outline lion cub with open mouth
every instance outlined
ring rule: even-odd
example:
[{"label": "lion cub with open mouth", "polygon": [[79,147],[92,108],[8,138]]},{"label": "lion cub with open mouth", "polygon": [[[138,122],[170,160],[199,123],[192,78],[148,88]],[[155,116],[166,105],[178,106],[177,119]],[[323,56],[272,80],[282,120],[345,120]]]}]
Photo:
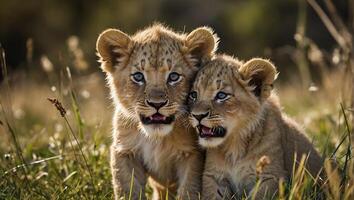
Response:
[{"label": "lion cub with open mouth", "polygon": [[[200,145],[207,148],[206,162],[203,177],[202,199],[223,199],[238,198],[245,194],[249,196],[256,195],[256,199],[262,199],[266,196],[270,197],[275,194],[278,188],[279,179],[290,179],[296,152],[298,162],[303,154],[308,155],[307,170],[315,177],[320,173],[323,161],[313,146],[304,135],[296,123],[283,114],[277,102],[275,95],[271,94],[272,86],[277,74],[276,68],[267,60],[256,58],[243,63],[229,56],[220,55],[201,69],[198,73],[189,97],[190,111],[190,120],[192,125],[198,132]],[[260,173],[256,170],[259,159],[267,164]],[[255,195],[254,187],[257,180],[260,180],[260,185]]]},{"label": "lion cub with open mouth", "polygon": [[201,64],[211,59],[217,46],[217,38],[209,28],[201,27],[188,34],[177,33],[161,25],[154,25],[130,36],[117,29],[109,29],[101,33],[97,41],[97,50],[110,87],[115,106],[115,110],[113,122],[113,142],[111,148],[111,166],[114,191],[116,200],[122,196],[131,199],[145,199],[145,187],[148,176],[153,190],[153,199],[164,199],[168,193],[170,200],[176,195],[181,199],[198,199],[198,194],[200,190],[203,162],[203,156],[197,144],[197,136],[194,129],[185,128],[187,115],[186,101],[193,79]]}]

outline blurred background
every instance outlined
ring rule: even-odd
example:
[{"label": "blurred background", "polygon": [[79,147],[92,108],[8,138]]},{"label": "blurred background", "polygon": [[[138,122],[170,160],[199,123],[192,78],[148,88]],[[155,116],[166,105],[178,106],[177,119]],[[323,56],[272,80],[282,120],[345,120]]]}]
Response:
[{"label": "blurred background", "polygon": [[[120,29],[125,32],[131,34],[155,22],[161,22],[178,31],[190,31],[199,26],[211,26],[221,39],[218,52],[224,52],[235,55],[241,59],[247,59],[258,56],[271,58],[277,65],[281,72],[293,71],[295,63],[292,54],[296,45],[295,35],[298,30],[300,13],[299,0],[253,0],[249,1],[235,0],[214,1],[210,0],[179,0],[175,1],[163,0],[150,0],[146,1],[134,0],[127,1],[107,0],[98,1],[70,0],[55,1],[39,0],[32,0],[28,1],[16,0],[7,1],[2,0],[0,10],[0,40],[7,54],[7,62],[9,70],[23,69],[29,60],[39,67],[40,59],[45,54],[54,64],[58,64],[59,57],[68,52],[68,38],[77,37],[84,57],[91,70],[96,70],[98,65],[95,53],[95,44],[98,34],[105,29],[111,27]],[[328,53],[332,53],[336,47],[335,41],[312,8],[304,8],[306,21],[304,23],[306,36],[310,38]],[[352,6],[345,0],[334,1],[339,15],[343,18],[345,24],[352,26],[353,22],[350,19]],[[28,59],[28,46],[31,46],[31,55]],[[320,5],[325,4],[319,0]]]},{"label": "blurred background", "polygon": [[[0,188],[5,192],[0,192],[0,199],[14,193],[19,198],[39,195],[48,198],[64,193],[70,197],[78,195],[96,194],[95,188],[90,187],[89,180],[81,177],[102,177],[92,181],[102,198],[112,196],[108,158],[108,147],[110,143],[111,119],[113,108],[103,74],[99,68],[95,48],[96,40],[100,32],[108,28],[117,28],[129,34],[133,34],[137,31],[156,22],[160,22],[179,32],[188,32],[200,26],[211,26],[220,38],[218,53],[232,54],[242,60],[247,60],[253,57],[263,57],[272,60],[280,72],[275,88],[285,111],[303,125],[316,145],[325,156],[334,152],[342,152],[340,159],[344,159],[347,152],[343,146],[335,151],[337,144],[350,144],[341,140],[347,131],[346,121],[352,120],[352,95],[354,66],[353,62],[354,0],[221,0],[217,1],[209,0],[125,0],[50,0],[0,0],[0,41],[3,51],[0,79],[0,157]],[[60,100],[67,112],[65,122],[46,98],[55,98]],[[39,164],[31,164],[25,176],[8,172],[19,164],[42,160]],[[35,180],[39,190],[29,187],[21,193],[23,179]],[[58,188],[49,185],[60,181]],[[86,161],[78,155],[81,153],[86,155]],[[91,172],[87,167],[81,163],[87,163],[91,168]],[[71,177],[78,177],[77,181]]]}]

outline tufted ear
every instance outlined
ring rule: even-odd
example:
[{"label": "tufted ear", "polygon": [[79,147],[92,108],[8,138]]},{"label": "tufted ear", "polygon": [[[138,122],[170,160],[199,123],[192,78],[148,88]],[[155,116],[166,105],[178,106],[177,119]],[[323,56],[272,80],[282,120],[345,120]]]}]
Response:
[{"label": "tufted ear", "polygon": [[118,66],[128,60],[131,47],[131,40],[129,36],[119,30],[115,29],[107,29],[100,34],[97,40],[96,49],[100,58],[102,65],[103,70],[109,72],[113,72],[114,67]]},{"label": "tufted ear", "polygon": [[195,65],[199,67],[200,66],[206,61],[211,58],[214,54],[217,48],[219,38],[218,38],[216,34],[214,34],[212,29],[207,27],[200,27],[202,28],[198,28],[193,31],[187,36],[185,44],[187,48],[187,52],[192,58],[194,62],[195,60]]},{"label": "tufted ear", "polygon": [[269,61],[264,59],[259,58],[255,58],[248,61],[240,67],[239,71],[242,77],[245,81],[248,81],[248,84],[254,88],[253,91],[255,95],[261,99],[261,101],[269,97],[272,89],[274,80],[276,79],[277,73],[275,66]]}]

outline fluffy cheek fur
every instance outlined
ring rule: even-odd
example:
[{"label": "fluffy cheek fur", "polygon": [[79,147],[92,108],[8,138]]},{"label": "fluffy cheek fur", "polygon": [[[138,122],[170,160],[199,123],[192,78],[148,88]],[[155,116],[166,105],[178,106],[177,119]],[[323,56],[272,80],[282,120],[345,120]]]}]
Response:
[{"label": "fluffy cheek fur", "polygon": [[[130,80],[129,73],[122,71],[118,71],[113,73],[115,74],[108,74],[107,77],[109,85],[111,89],[111,96],[114,100],[115,101],[116,109],[118,109],[123,112],[126,116],[128,116],[132,119],[138,119],[136,116],[136,105],[138,100],[144,92],[139,87]],[[121,73],[123,74],[118,74]],[[125,76],[123,75],[126,74]]]},{"label": "fluffy cheek fur", "polygon": [[189,116],[188,120],[189,118],[189,122],[193,128],[196,128],[199,124],[199,123],[195,118],[190,115]]},{"label": "fluffy cheek fur", "polygon": [[[224,127],[228,130],[225,138],[236,137],[240,134],[245,134],[242,132],[249,132],[253,128],[255,124],[257,124],[260,118],[260,115],[262,111],[262,106],[260,102],[256,97],[251,94],[243,94],[238,97],[237,105],[236,103],[230,108],[226,110],[228,110],[225,114],[225,118]],[[242,131],[239,130],[244,130]]]}]

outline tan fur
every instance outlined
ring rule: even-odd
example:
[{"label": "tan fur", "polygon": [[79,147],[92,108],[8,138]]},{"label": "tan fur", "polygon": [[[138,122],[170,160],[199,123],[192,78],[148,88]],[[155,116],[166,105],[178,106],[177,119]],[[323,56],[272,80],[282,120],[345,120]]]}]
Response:
[{"label": "tan fur", "polygon": [[[313,146],[305,136],[297,124],[282,113],[275,94],[271,94],[272,85],[277,73],[274,65],[267,60],[257,58],[244,63],[228,56],[222,55],[217,57],[198,72],[192,89],[198,93],[197,98],[191,101],[191,115],[190,120],[194,128],[200,124],[209,127],[223,126],[227,131],[223,138],[199,138],[199,143],[207,149],[205,168],[203,178],[202,199],[218,199],[239,197],[245,194],[252,196],[257,178],[262,181],[255,198],[263,199],[265,195],[272,195],[278,190],[278,182],[281,178],[288,180],[292,173],[295,153],[298,163],[302,155],[308,155],[307,170],[315,177],[320,173],[323,161]],[[229,98],[221,102],[216,102],[215,97],[219,90],[230,94]],[[263,161],[269,159],[270,163],[265,163],[258,176],[256,171],[257,163],[261,157]],[[192,115],[200,115],[209,111],[209,115],[199,121]]]},{"label": "tan fur", "polygon": [[[131,179],[133,182],[132,199],[145,199],[145,186],[149,177],[149,181],[154,191],[153,199],[165,198],[168,189],[169,200],[176,195],[182,199],[197,199],[201,186],[201,176],[203,164],[202,151],[198,148],[196,135],[193,128],[187,128],[188,122],[185,101],[190,88],[192,79],[198,69],[197,65],[210,60],[217,46],[217,39],[210,29],[205,27],[199,28],[188,34],[179,34],[161,25],[154,25],[131,36],[115,29],[108,29],[101,34],[97,41],[97,50],[100,57],[101,67],[105,71],[115,105],[113,142],[111,149],[111,166],[113,178],[113,184],[116,200],[121,196],[129,197]],[[147,125],[142,123],[140,116],[150,116],[157,112],[165,116],[175,116],[176,120],[170,124],[163,125],[159,124]],[[167,82],[168,77],[171,72],[178,72],[182,77],[179,82],[171,84]],[[133,82],[132,73],[143,73],[145,82]],[[160,102],[168,102],[164,106],[158,109],[148,105],[147,101]],[[133,169],[135,174],[132,180]]]}]

